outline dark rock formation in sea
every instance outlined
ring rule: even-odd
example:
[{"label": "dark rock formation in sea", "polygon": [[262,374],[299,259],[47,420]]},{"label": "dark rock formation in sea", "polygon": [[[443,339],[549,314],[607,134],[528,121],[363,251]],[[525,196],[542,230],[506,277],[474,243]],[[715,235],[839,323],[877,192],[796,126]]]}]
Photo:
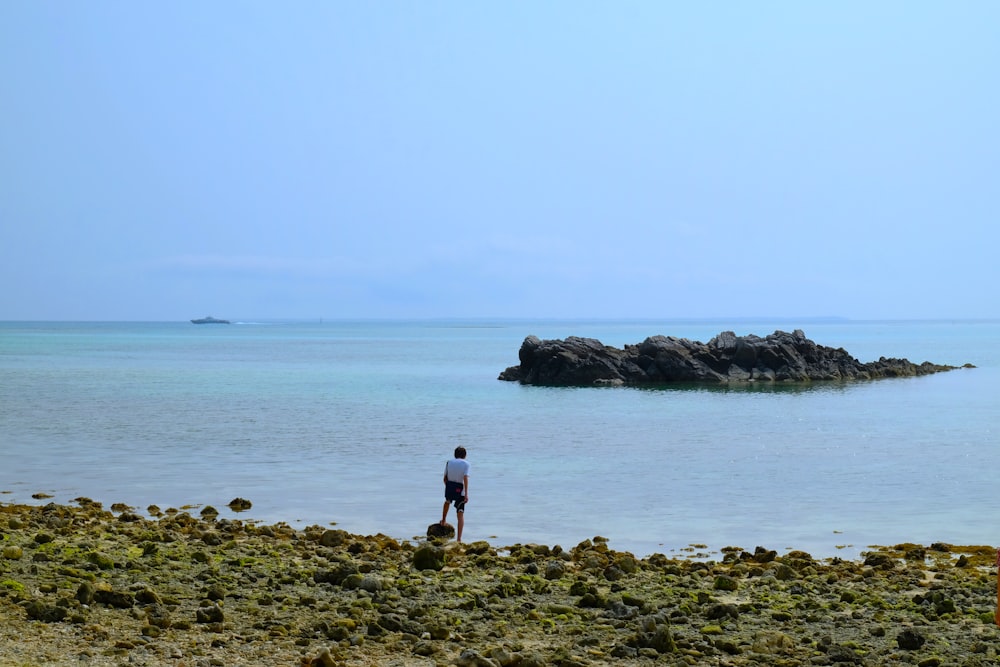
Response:
[{"label": "dark rock formation in sea", "polygon": [[798,382],[860,380],[927,375],[957,368],[928,362],[916,364],[905,359],[884,358],[868,363],[860,362],[843,349],[826,347],[809,340],[800,329],[791,333],[779,331],[762,338],[755,335],[739,336],[729,331],[721,333],[707,343],[660,335],[647,338],[641,343],[620,349],[604,345],[596,339],[571,337],[561,340],[542,340],[535,336],[526,337],[519,351],[520,364],[506,369],[497,379],[541,386],[644,386],[677,383],[701,383],[720,384],[758,382]]}]

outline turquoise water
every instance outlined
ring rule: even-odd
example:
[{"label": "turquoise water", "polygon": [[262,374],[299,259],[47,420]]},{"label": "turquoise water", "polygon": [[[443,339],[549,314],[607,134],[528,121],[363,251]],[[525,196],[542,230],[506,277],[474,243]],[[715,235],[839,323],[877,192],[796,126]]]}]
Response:
[{"label": "turquoise water", "polygon": [[[903,542],[998,543],[1000,453],[995,425],[1000,405],[1000,322],[627,322],[432,321],[428,322],[269,322],[200,326],[183,323],[0,323],[0,501],[33,502],[33,493],[46,492],[62,503],[81,496],[138,507],[210,504],[230,515],[225,505],[236,496],[251,499],[254,508],[241,517],[302,526],[335,524],[352,532],[414,538],[441,515],[443,463],[458,443],[468,447],[472,470],[466,538],[503,546],[525,541],[571,546],[588,537],[606,536],[612,547],[644,555],[729,546],[806,549],[817,556],[853,556],[870,545]],[[842,347],[864,362],[883,356],[958,365],[970,362],[978,367],[921,378],[803,387],[629,389],[525,387],[496,380],[500,371],[517,362],[517,351],[526,334],[552,339],[581,334],[619,347],[659,333],[706,341],[723,330],[759,335],[796,328],[821,345]]]}]

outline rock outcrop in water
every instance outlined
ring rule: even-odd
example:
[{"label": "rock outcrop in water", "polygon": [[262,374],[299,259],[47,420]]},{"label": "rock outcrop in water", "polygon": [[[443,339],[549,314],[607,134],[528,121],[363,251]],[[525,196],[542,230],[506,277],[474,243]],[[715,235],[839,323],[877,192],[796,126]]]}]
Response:
[{"label": "rock outcrop in water", "polygon": [[778,331],[763,338],[754,335],[738,336],[729,331],[721,333],[706,343],[668,336],[657,335],[623,349],[606,346],[596,339],[571,337],[561,340],[542,340],[535,336],[526,337],[519,351],[520,364],[506,369],[497,379],[533,385],[554,386],[630,385],[641,386],[675,383],[698,383],[721,384],[755,382],[796,382],[862,380],[926,375],[957,368],[928,362],[916,364],[905,359],[884,358],[868,363],[860,362],[843,349],[826,347],[809,340],[800,329],[791,333]]}]

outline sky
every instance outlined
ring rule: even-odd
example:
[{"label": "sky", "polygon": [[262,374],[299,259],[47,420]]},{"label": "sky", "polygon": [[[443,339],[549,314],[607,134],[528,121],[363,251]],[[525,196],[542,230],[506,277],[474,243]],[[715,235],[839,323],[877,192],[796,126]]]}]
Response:
[{"label": "sky", "polygon": [[9,0],[0,5],[0,320],[182,320],[207,315],[228,318],[637,318],[845,317],[853,319],[1000,318],[997,251],[1000,162],[1000,4],[991,0],[953,2],[563,2],[259,2]]}]

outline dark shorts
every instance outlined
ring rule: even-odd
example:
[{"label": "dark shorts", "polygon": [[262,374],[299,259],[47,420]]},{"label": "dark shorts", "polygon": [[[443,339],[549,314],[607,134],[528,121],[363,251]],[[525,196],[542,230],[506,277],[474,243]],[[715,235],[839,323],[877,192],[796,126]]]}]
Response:
[{"label": "dark shorts", "polygon": [[447,481],[445,489],[445,497],[447,501],[455,503],[455,507],[458,512],[464,512],[465,501],[464,500],[464,489],[463,484],[455,482]]}]

